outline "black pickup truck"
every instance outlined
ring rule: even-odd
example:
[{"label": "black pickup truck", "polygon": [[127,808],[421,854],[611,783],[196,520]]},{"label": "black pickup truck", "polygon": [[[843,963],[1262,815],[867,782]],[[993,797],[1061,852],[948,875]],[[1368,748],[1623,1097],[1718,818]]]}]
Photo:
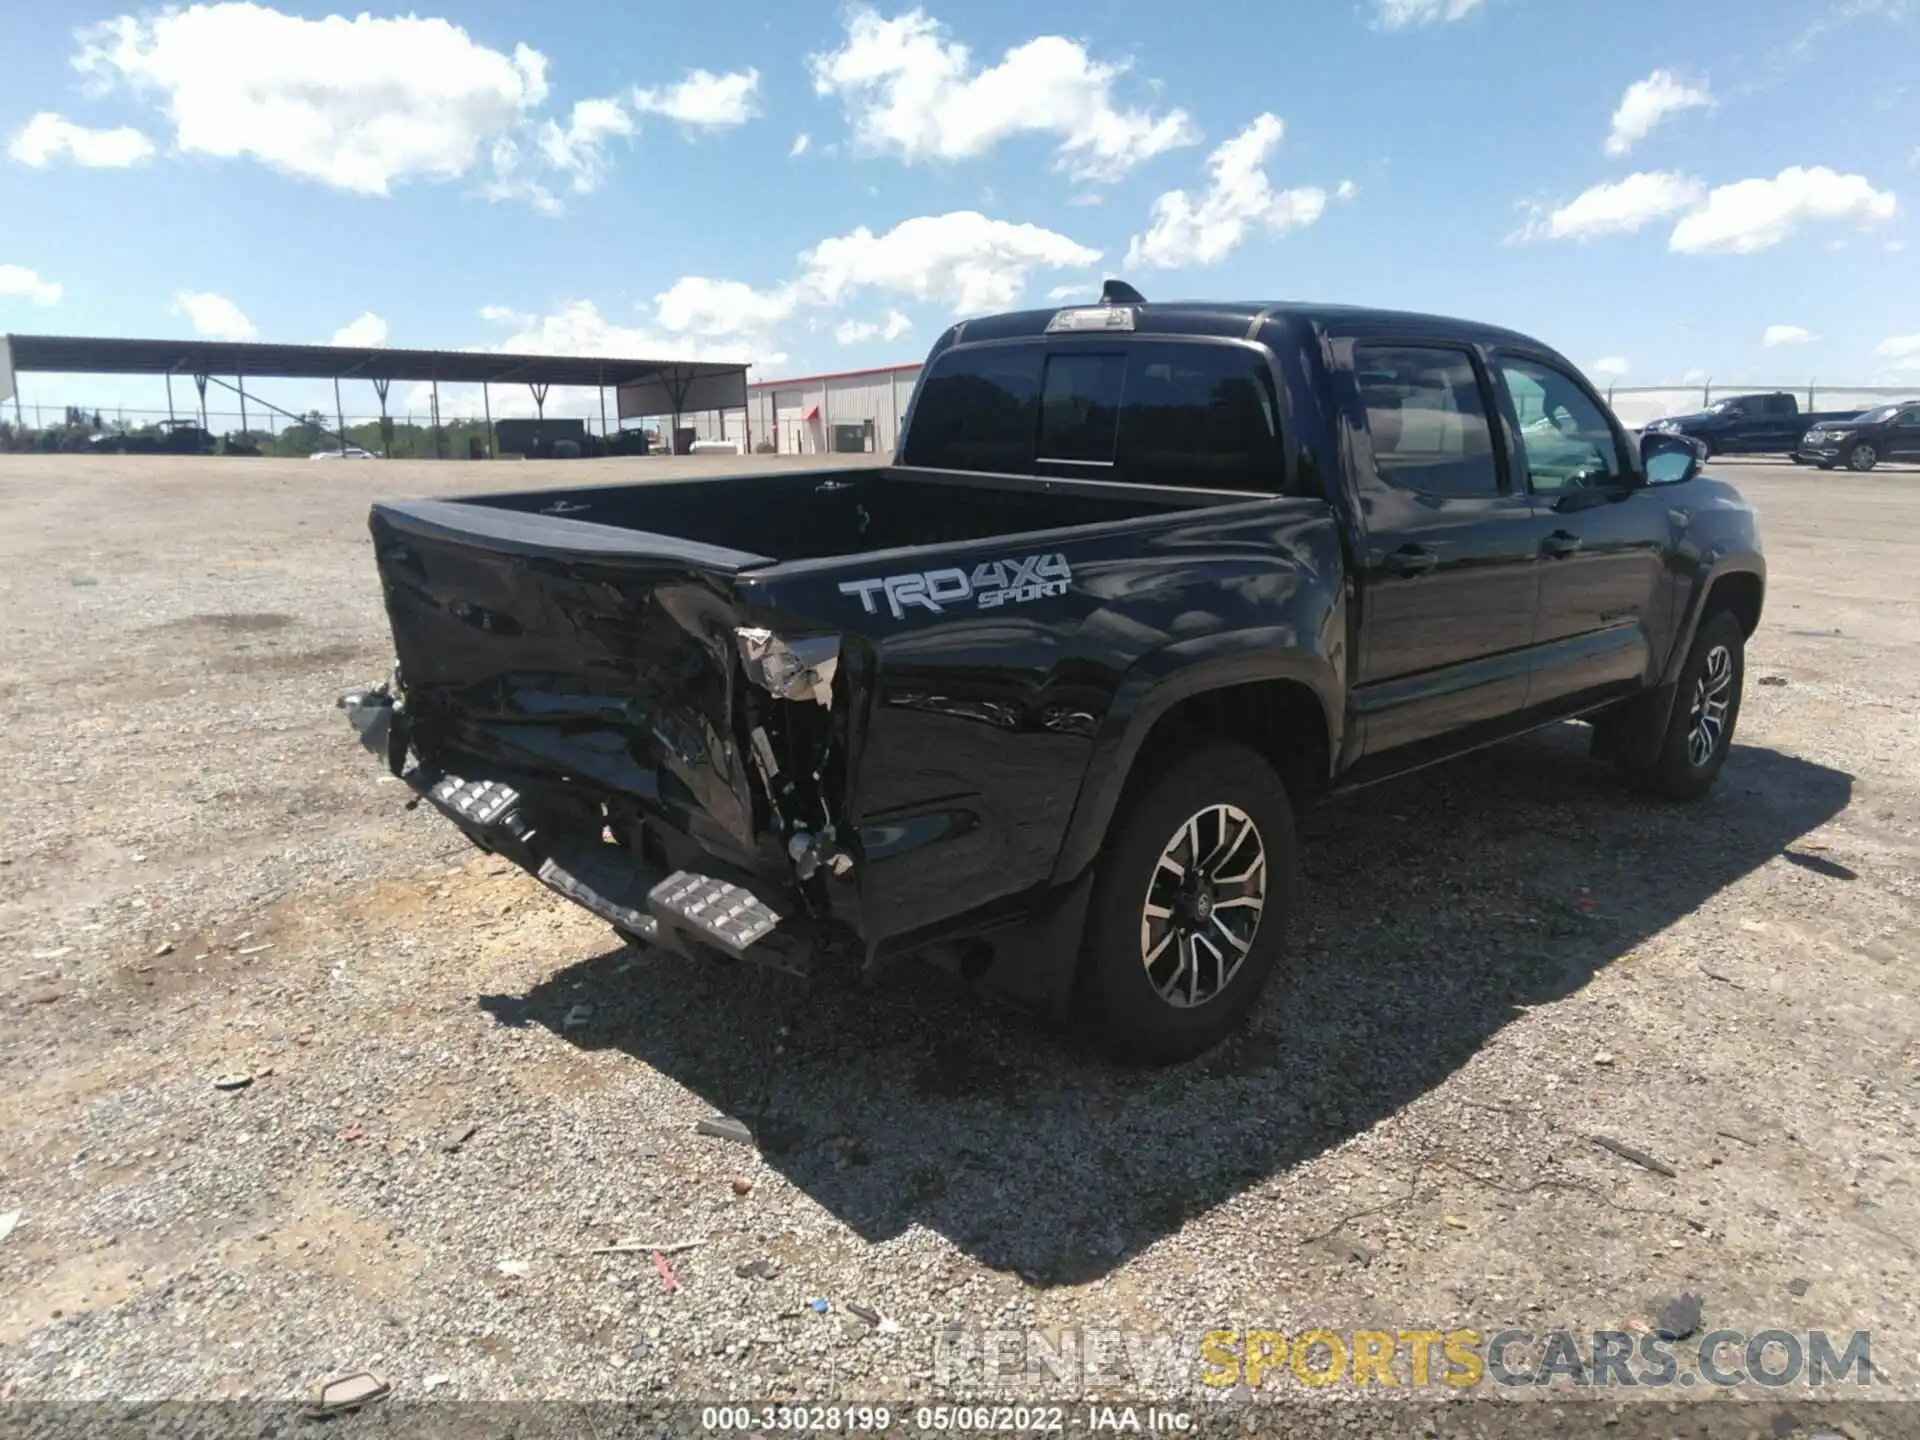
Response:
[{"label": "black pickup truck", "polygon": [[932,347],[893,465],[516,492],[374,506],[369,523],[397,655],[394,678],[341,699],[365,743],[462,831],[650,947],[803,969],[836,954],[870,966],[915,953],[1033,1004],[1089,1015],[1116,1050],[1158,1060],[1197,1054],[1234,1030],[1285,953],[1299,806],[1571,716],[1594,722],[1594,751],[1666,796],[1700,796],[1725,762],[1741,702],[1743,646],[1760,619],[1765,575],[1752,511],[1679,436],[1630,437],[1570,363],[1527,336],[1461,320],[1304,304],[1148,303],[1113,283],[1102,304],[967,320]]},{"label": "black pickup truck", "polygon": [[1645,427],[1647,431],[1683,435],[1703,442],[1708,458],[1720,455],[1761,454],[1787,456],[1794,454],[1809,428],[1846,418],[1854,412],[1802,412],[1794,395],[1785,391],[1726,397],[1701,411],[1658,419]]}]

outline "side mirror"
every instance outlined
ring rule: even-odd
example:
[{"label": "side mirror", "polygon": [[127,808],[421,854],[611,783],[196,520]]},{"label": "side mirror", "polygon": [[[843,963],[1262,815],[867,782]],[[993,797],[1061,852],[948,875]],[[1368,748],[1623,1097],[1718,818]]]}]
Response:
[{"label": "side mirror", "polygon": [[1706,455],[1706,445],[1695,438],[1672,432],[1643,432],[1640,439],[1641,462],[1648,486],[1686,483],[1700,474]]}]

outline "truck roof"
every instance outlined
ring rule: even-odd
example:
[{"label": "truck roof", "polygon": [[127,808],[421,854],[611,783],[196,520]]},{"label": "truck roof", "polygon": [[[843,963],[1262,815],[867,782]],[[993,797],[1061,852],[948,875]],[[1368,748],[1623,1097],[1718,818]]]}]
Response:
[{"label": "truck roof", "polygon": [[[1381,330],[1423,329],[1441,335],[1493,344],[1506,343],[1546,349],[1534,338],[1496,326],[1452,317],[1368,307],[1297,301],[1173,301],[1136,304],[1134,333],[1246,337],[1256,321],[1297,331],[1318,330],[1337,334],[1362,335]],[[1093,308],[1097,301],[1077,305],[1065,305],[986,316],[959,322],[950,333],[952,343],[1021,338],[1042,334],[1053,317],[1065,309]]]}]

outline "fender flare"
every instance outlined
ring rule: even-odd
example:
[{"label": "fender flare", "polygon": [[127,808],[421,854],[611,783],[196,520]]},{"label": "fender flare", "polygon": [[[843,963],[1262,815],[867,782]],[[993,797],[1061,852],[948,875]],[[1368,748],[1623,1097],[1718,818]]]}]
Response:
[{"label": "fender flare", "polygon": [[1092,751],[1051,877],[1054,886],[1072,883],[1090,866],[1100,848],[1142,746],[1156,723],[1176,704],[1207,692],[1258,682],[1282,680],[1303,684],[1319,701],[1327,730],[1330,767],[1340,752],[1344,729],[1344,655],[1331,656],[1302,641],[1298,630],[1282,626],[1209,635],[1164,646],[1141,658],[1123,675]]},{"label": "fender flare", "polygon": [[1763,558],[1756,550],[1742,548],[1731,550],[1711,550],[1704,554],[1695,572],[1661,677],[1663,686],[1675,683],[1691,648],[1711,592],[1723,579],[1740,575],[1751,575],[1760,583],[1762,604],[1764,609],[1766,569]]},{"label": "fender flare", "polygon": [[1712,590],[1722,579],[1737,575],[1753,575],[1760,583],[1764,608],[1765,564],[1758,552],[1745,548],[1733,551],[1708,553],[1694,576],[1659,683],[1627,703],[1621,715],[1629,722],[1631,739],[1625,758],[1634,766],[1645,767],[1654,763],[1679,696],[1679,675],[1690,654]]}]

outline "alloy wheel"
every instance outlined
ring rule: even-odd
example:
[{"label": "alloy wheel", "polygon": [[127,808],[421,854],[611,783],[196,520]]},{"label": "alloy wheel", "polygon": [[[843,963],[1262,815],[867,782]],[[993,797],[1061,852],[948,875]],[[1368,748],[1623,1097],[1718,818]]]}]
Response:
[{"label": "alloy wheel", "polygon": [[1707,764],[1723,740],[1732,697],[1733,667],[1731,652],[1726,645],[1715,645],[1707,654],[1705,665],[1696,683],[1691,709],[1688,742],[1688,760],[1697,769]]},{"label": "alloy wheel", "polygon": [[1164,846],[1149,880],[1141,911],[1140,956],[1150,982],[1163,1001],[1179,1009],[1206,1004],[1225,990],[1251,951],[1265,908],[1268,871],[1264,841],[1252,817],[1231,804],[1219,803],[1193,813]]}]

